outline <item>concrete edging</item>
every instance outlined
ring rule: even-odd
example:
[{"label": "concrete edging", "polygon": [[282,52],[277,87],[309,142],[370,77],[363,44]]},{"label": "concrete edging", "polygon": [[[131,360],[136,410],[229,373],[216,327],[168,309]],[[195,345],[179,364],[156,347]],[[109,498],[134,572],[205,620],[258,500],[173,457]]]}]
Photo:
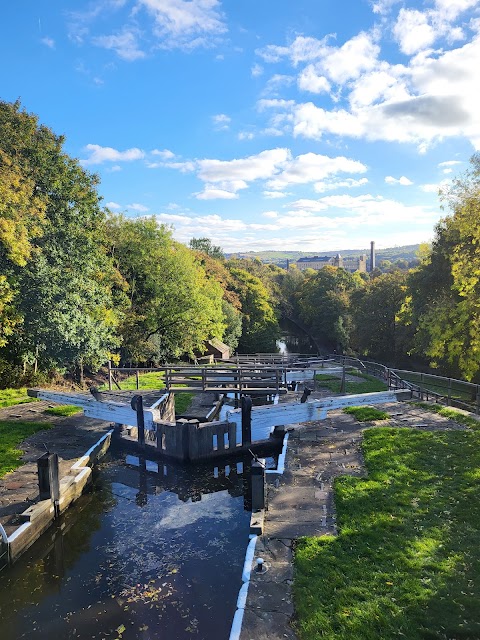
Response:
[{"label": "concrete edging", "polygon": [[[50,500],[44,500],[32,505],[19,516],[25,522],[13,532],[7,539],[10,563],[12,564],[50,527],[55,518],[54,503]],[[113,428],[103,436],[81,457],[73,464],[68,475],[64,476],[60,481],[60,495],[58,509],[62,514],[69,506],[81,496],[92,475],[92,465],[105,454],[110,445]]]}]

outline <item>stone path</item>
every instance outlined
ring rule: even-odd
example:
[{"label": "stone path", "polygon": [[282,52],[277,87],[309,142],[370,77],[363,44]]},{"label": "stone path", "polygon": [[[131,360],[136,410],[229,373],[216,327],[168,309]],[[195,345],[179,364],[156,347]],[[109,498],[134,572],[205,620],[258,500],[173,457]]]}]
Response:
[{"label": "stone path", "polygon": [[[255,558],[262,557],[267,565],[267,571],[263,573],[252,571],[240,640],[293,640],[297,638],[291,625],[294,609],[291,591],[293,580],[293,559],[295,540],[303,536],[337,535],[333,489],[334,478],[343,475],[365,475],[361,447],[362,431],[376,423],[359,423],[351,416],[338,411],[330,413],[326,420],[288,426],[294,430],[290,433],[285,472],[282,476],[268,475],[267,506],[264,534],[257,543]],[[387,424],[397,427],[410,427],[427,430],[462,429],[466,428],[451,420],[406,403],[394,402],[376,407],[388,412],[392,417]]]},{"label": "stone path", "polygon": [[59,455],[59,467],[60,479],[68,474],[72,465],[111,428],[111,423],[87,418],[81,413],[67,418],[49,415],[44,412],[50,405],[46,402],[36,402],[0,409],[0,420],[15,419],[26,421],[52,423],[55,428],[35,433],[18,446],[24,453],[22,457],[23,465],[0,479],[0,521],[9,536],[21,523],[17,516],[38,500],[37,458],[45,452],[45,444],[49,451]]}]

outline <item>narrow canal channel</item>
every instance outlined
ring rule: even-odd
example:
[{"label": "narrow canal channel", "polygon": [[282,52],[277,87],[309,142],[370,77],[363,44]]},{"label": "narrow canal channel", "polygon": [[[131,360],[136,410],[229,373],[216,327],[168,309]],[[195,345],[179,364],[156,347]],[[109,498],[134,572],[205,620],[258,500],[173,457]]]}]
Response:
[{"label": "narrow canal channel", "polygon": [[146,460],[112,451],[99,467],[92,491],[86,495],[12,567],[0,575],[0,640],[37,639],[66,639],[181,640],[186,639],[227,640],[236,606],[249,530],[250,515],[249,488],[249,459],[237,459],[194,466],[181,466]]}]

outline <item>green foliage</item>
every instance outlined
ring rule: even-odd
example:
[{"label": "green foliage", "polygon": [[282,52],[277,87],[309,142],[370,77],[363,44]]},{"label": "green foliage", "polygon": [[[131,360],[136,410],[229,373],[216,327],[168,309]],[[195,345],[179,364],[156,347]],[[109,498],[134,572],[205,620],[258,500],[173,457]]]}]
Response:
[{"label": "green foliage", "polygon": [[[63,151],[64,140],[46,127],[39,125],[36,117],[20,110],[20,105],[0,102],[0,149],[2,161],[2,189],[7,195],[5,216],[9,224],[2,230],[3,254],[2,265],[6,276],[16,295],[11,302],[20,321],[8,337],[6,355],[13,364],[37,363],[43,369],[62,367],[83,369],[84,363],[96,368],[105,361],[108,352],[116,343],[117,314],[112,307],[111,284],[114,273],[105,250],[104,214],[99,205],[100,198],[97,192],[97,178],[86,171]],[[15,219],[14,204],[21,205],[25,219]],[[19,202],[13,202],[11,195],[16,184]]]},{"label": "green foliage", "polygon": [[357,421],[362,422],[376,421],[385,420],[389,418],[389,414],[385,412],[369,406],[351,406],[343,409],[343,412],[347,414],[353,415]]},{"label": "green foliage", "polygon": [[434,366],[438,366],[449,374],[470,380],[480,373],[480,166],[480,154],[472,157],[471,169],[463,176],[453,181],[451,187],[442,193],[443,201],[453,215],[442,220],[436,227],[436,235],[430,252],[411,279],[412,298],[411,305],[411,320],[417,328],[416,351],[426,353]]},{"label": "green foliage", "polygon": [[303,538],[296,547],[294,595],[300,640],[375,640],[395,638],[422,640],[429,638],[478,638],[478,602],[480,598],[480,553],[478,543],[480,515],[480,433],[471,431],[421,432],[417,430],[376,427],[364,433],[363,450],[368,473],[368,478],[342,477],[335,482],[335,497],[339,537]]},{"label": "green foliage", "polygon": [[202,252],[217,260],[223,260],[225,257],[223,250],[220,246],[213,245],[210,239],[206,237],[202,238],[192,238],[189,243],[189,246],[191,250]]},{"label": "green foliage", "polygon": [[118,270],[123,276],[128,286],[129,305],[120,329],[123,340],[121,352],[124,360],[137,362],[160,361],[186,354],[193,356],[196,351],[202,352],[205,340],[215,337],[221,338],[225,329],[221,303],[223,291],[217,282],[206,277],[204,269],[199,265],[191,251],[171,239],[171,231],[153,219],[127,219],[121,216],[112,216],[108,223],[111,242],[111,254]]},{"label": "green foliage", "polygon": [[28,437],[39,431],[46,430],[53,426],[49,423],[28,422],[13,420],[4,420],[0,422],[0,477],[20,466],[22,453],[24,452],[17,448],[20,443]]},{"label": "green foliage", "polygon": [[75,414],[79,413],[83,410],[77,406],[71,405],[61,405],[45,409],[44,413],[55,416],[61,416],[68,417]]},{"label": "green foliage", "polygon": [[400,320],[399,315],[406,300],[407,292],[407,275],[399,270],[395,272],[381,275],[365,283],[365,286],[357,289],[351,294],[351,312],[353,320],[353,326],[351,347],[359,354],[383,361],[394,363],[408,350],[412,332],[404,326]]},{"label": "green foliage", "polygon": [[305,278],[297,294],[297,300],[300,319],[312,333],[318,342],[325,345],[342,351],[348,346],[351,323],[351,319],[349,307],[350,303],[349,297],[351,292],[361,285],[362,281],[358,278],[341,268],[328,266],[316,272],[305,274]]},{"label": "green foliage", "polygon": [[234,279],[234,288],[241,302],[243,317],[243,331],[239,343],[239,351],[244,353],[267,352],[276,352],[276,341],[280,334],[278,323],[271,301],[269,292],[260,279],[243,269],[229,266],[230,271]]}]

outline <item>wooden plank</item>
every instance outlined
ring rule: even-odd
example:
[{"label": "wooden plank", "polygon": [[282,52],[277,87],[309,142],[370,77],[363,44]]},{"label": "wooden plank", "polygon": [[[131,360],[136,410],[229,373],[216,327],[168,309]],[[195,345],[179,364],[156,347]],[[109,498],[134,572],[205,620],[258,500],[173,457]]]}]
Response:
[{"label": "wooden plank", "polygon": [[[77,406],[83,409],[85,416],[105,421],[110,421],[131,426],[137,426],[137,416],[135,411],[131,408],[130,404],[121,403],[112,401],[97,401],[93,397],[82,394],[69,393],[39,390],[28,390],[34,397],[63,405],[66,404]],[[156,409],[146,408],[144,411],[145,428],[151,430],[155,422],[160,421],[160,414]]]}]

